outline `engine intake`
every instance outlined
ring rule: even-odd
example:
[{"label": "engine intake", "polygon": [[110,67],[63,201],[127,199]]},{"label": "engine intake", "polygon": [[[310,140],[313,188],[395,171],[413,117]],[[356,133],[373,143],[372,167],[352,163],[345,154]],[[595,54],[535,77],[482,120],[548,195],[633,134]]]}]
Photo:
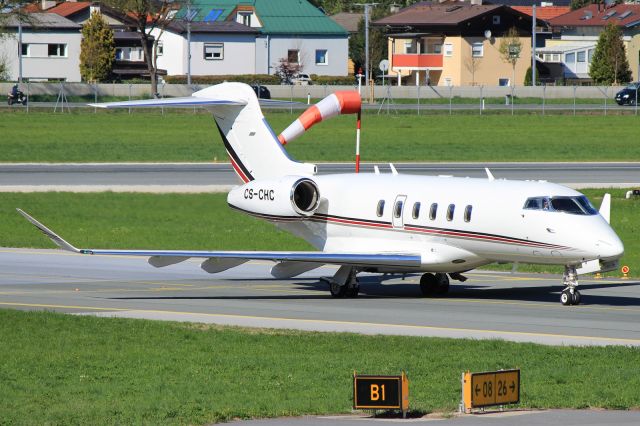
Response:
[{"label": "engine intake", "polygon": [[229,194],[227,200],[230,205],[239,209],[252,213],[267,216],[290,217],[310,216],[314,214],[320,204],[320,192],[316,183],[308,177],[294,176],[285,176],[277,179],[257,179],[235,188]]}]

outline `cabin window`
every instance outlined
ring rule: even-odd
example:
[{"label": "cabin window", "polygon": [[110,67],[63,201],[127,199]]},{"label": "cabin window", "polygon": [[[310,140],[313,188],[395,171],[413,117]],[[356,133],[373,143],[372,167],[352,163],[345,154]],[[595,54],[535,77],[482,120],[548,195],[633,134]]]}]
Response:
[{"label": "cabin window", "polygon": [[378,203],[376,212],[378,217],[382,217],[384,213],[385,200],[380,200]]},{"label": "cabin window", "polygon": [[394,212],[394,217],[396,218],[400,218],[402,214],[403,205],[403,201],[397,201],[395,205]]},{"label": "cabin window", "polygon": [[446,217],[447,221],[452,221],[454,216],[455,209],[455,205],[454,204],[450,204],[447,209]]},{"label": "cabin window", "polygon": [[413,219],[418,219],[419,216],[421,203],[420,202],[416,202],[413,207],[412,214]]},{"label": "cabin window", "polygon": [[465,208],[464,215],[464,221],[466,222],[470,222],[471,218],[472,211],[472,207],[471,205],[467,205]]},{"label": "cabin window", "polygon": [[437,203],[433,203],[430,207],[429,216],[430,220],[435,220],[437,215],[437,211],[438,205]]}]

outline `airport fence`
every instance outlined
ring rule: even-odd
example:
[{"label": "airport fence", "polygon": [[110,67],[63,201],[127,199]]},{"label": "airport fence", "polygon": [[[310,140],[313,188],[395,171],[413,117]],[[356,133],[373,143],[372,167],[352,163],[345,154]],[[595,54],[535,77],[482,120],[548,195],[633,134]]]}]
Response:
[{"label": "airport fence", "polygon": [[[276,108],[289,110],[291,113],[319,100],[338,90],[360,90],[365,111],[381,113],[446,114],[462,113],[487,114],[495,113],[506,114],[534,113],[543,115],[556,113],[565,114],[638,114],[638,102],[631,100],[630,105],[620,106],[614,101],[615,94],[623,88],[619,86],[457,86],[401,86],[379,85],[373,86],[291,85],[264,85],[272,98],[295,102],[285,107],[281,106]],[[51,109],[55,112],[66,112],[73,108],[93,108],[87,104],[92,103],[151,98],[150,84],[106,83],[98,84],[76,83],[27,83],[21,84],[21,89],[27,94],[28,100],[26,108]],[[158,97],[188,96],[208,85],[158,84]],[[9,92],[13,83],[0,83],[0,91]]]}]

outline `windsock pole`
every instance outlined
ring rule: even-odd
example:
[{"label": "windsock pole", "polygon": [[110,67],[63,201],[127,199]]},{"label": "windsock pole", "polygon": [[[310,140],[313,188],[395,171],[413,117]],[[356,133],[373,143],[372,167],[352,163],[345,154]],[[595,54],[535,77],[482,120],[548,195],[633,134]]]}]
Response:
[{"label": "windsock pole", "polygon": [[356,140],[356,155],[355,172],[359,174],[360,159],[360,155],[359,151],[360,147],[360,141],[361,119],[361,111],[358,111],[357,116]]}]

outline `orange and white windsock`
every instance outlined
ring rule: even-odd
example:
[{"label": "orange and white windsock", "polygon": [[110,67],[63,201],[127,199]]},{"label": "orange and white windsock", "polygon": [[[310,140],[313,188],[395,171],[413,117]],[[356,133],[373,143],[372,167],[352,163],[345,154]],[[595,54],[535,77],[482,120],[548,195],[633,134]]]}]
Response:
[{"label": "orange and white windsock", "polygon": [[284,145],[289,142],[298,137],[315,124],[333,116],[340,114],[346,114],[359,113],[361,109],[361,99],[358,91],[337,91],[309,108],[302,114],[278,136],[279,141]]}]

